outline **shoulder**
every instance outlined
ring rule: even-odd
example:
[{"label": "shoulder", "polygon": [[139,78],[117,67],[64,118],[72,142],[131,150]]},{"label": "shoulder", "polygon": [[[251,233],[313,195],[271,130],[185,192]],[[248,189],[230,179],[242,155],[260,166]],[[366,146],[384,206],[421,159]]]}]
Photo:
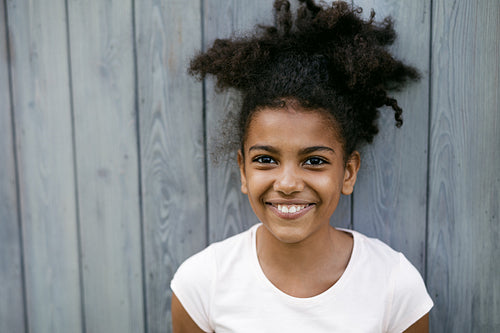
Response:
[{"label": "shoulder", "polygon": [[213,247],[210,246],[190,257],[180,265],[170,283],[171,289],[177,302],[185,311],[196,325],[204,331],[209,332],[213,331],[210,319],[211,305],[213,298],[213,287],[215,283],[215,275],[216,273],[215,260],[213,253]]},{"label": "shoulder", "polygon": [[378,239],[369,237],[359,232],[352,230],[347,230],[352,234],[354,241],[354,251],[356,252],[357,260],[366,265],[382,267],[387,272],[397,268],[400,265],[401,257],[405,257],[401,253],[396,251],[386,244]]},{"label": "shoulder", "polygon": [[357,243],[358,257],[364,271],[369,270],[371,279],[377,279],[382,282],[387,293],[387,308],[385,322],[385,326],[389,332],[398,331],[403,331],[424,315],[429,312],[433,305],[433,303],[426,289],[423,279],[418,271],[407,259],[401,252],[396,251],[386,244],[377,239],[368,237],[356,231],[352,231],[355,244]]},{"label": "shoulder", "polygon": [[194,322],[203,330],[207,332],[213,331],[212,314],[212,304],[219,277],[225,275],[224,271],[238,263],[242,251],[251,244],[252,232],[259,226],[257,225],[246,231],[219,242],[214,243],[203,250],[190,257],[180,265],[171,282],[170,286],[175,295]]},{"label": "shoulder", "polygon": [[356,259],[362,266],[371,268],[370,272],[375,272],[380,271],[387,277],[395,292],[405,293],[416,286],[423,286],[423,290],[425,290],[422,277],[418,271],[402,253],[395,250],[383,242],[375,238],[371,238],[355,231],[349,231],[353,234],[356,252]]},{"label": "shoulder", "polygon": [[252,233],[258,226],[257,224],[250,229],[221,241],[213,243],[203,250],[193,255],[184,261],[179,267],[174,277],[173,281],[175,281],[182,277],[183,281],[189,281],[192,279],[200,279],[199,273],[204,271],[204,282],[211,275],[206,273],[214,273],[221,268],[220,265],[224,266],[226,262],[230,262],[239,255],[244,248],[249,246],[252,238]]}]

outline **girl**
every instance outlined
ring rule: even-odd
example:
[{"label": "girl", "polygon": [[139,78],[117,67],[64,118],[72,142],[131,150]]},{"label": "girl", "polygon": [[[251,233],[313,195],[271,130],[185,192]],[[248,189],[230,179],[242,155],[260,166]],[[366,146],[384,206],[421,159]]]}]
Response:
[{"label": "girl", "polygon": [[352,194],[360,164],[360,154],[356,151],[362,143],[371,142],[378,130],[376,124],[377,108],[388,104],[395,112],[396,126],[402,126],[401,110],[395,99],[387,96],[388,90],[402,87],[407,80],[419,78],[416,70],[393,58],[386,48],[394,41],[395,34],[389,18],[379,25],[373,21],[374,12],[367,22],[360,17],[360,10],[338,1],[328,7],[316,5],[313,0],[303,0],[294,19],[288,1],[275,0],[276,27],[261,27],[253,36],[215,41],[212,47],[192,61],[190,70],[202,78],[209,74],[216,75],[218,88],[235,88],[241,92],[243,100],[238,125],[238,160],[241,176],[241,191],[246,194],[260,223],[245,232],[210,246],[183,263],[172,280],[172,312],[174,332],[403,332],[428,332],[428,311],[433,304],[417,271],[402,255],[381,242],[354,231],[337,229],[330,226],[329,221],[338,204],[340,194]]}]

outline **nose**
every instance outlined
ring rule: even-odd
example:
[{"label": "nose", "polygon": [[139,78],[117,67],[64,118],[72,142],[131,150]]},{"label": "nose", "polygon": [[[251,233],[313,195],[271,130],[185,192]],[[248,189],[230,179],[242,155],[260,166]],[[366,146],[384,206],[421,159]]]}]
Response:
[{"label": "nose", "polygon": [[277,176],[273,187],[276,192],[280,192],[286,195],[289,195],[293,193],[302,191],[304,188],[304,182],[301,176],[300,172],[296,167],[292,166],[284,166],[279,170],[279,174]]}]

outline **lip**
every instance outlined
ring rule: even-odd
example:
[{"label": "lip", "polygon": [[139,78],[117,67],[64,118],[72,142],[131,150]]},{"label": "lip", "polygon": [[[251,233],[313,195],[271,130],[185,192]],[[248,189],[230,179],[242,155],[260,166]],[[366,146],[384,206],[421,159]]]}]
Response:
[{"label": "lip", "polygon": [[266,204],[277,205],[279,204],[284,205],[307,205],[314,204],[313,202],[301,199],[292,199],[294,200],[287,199],[289,200],[283,199],[270,199],[265,201]]},{"label": "lip", "polygon": [[[293,201],[278,201],[266,202],[266,205],[268,205],[272,212],[280,218],[290,220],[297,219],[308,213],[316,205],[313,203],[302,201]],[[277,204],[282,205],[306,205],[306,207],[297,212],[291,213],[292,212],[285,213],[277,209]]]}]

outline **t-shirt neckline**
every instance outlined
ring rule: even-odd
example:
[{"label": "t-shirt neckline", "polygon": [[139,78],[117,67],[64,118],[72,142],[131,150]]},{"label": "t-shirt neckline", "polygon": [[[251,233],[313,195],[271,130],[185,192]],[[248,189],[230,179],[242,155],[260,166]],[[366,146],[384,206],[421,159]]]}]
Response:
[{"label": "t-shirt neckline", "polygon": [[294,303],[305,304],[314,304],[334,294],[339,290],[343,289],[353,271],[357,261],[359,249],[359,239],[357,234],[352,230],[340,228],[335,228],[338,230],[347,232],[351,234],[353,238],[353,247],[350,259],[344,272],[335,284],[320,294],[310,297],[303,298],[290,295],[277,288],[265,275],[259,262],[257,254],[256,241],[256,236],[257,230],[263,223],[258,223],[251,228],[251,260],[258,279],[264,284],[265,288],[269,290],[286,301]]}]

